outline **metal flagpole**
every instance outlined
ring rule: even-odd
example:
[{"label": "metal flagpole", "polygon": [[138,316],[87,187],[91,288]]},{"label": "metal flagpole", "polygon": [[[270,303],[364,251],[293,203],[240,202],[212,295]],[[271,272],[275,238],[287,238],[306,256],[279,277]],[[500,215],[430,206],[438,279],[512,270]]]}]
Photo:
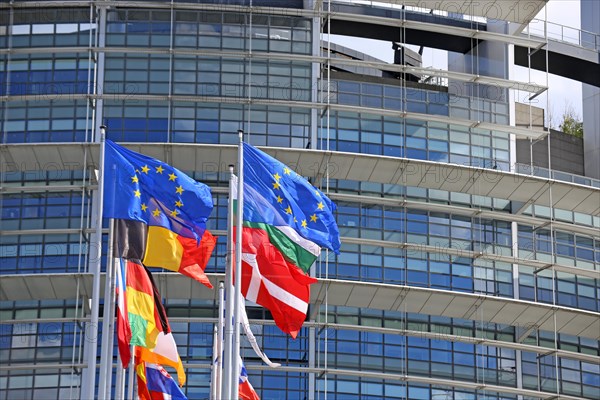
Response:
[{"label": "metal flagpole", "polygon": [[243,130],[238,130],[239,139],[238,158],[238,185],[237,196],[238,200],[237,205],[236,237],[235,258],[235,277],[234,312],[234,335],[233,340],[231,390],[231,395],[230,399],[238,399],[239,380],[240,368],[240,332],[241,326],[239,317],[241,304],[242,252],[242,236],[243,214],[244,197],[243,184],[244,179],[243,166]]},{"label": "metal flagpole", "polygon": [[[217,351],[218,333],[217,322],[214,327],[213,332],[213,351],[211,369],[210,394],[210,400],[218,400],[217,393],[217,388],[218,384],[217,380],[218,368],[218,360],[219,356]],[[222,289],[220,287],[219,291]]]},{"label": "metal flagpole", "polygon": [[217,347],[216,345],[217,353],[217,361],[216,365],[217,369],[216,382],[215,388],[216,394],[215,400],[219,400],[222,399],[221,392],[222,394],[222,386],[223,364],[223,348],[224,324],[225,320],[224,316],[225,306],[224,301],[225,297],[223,281],[219,286],[219,306],[218,310],[219,314],[218,320],[217,335]]},{"label": "metal flagpole", "polygon": [[109,227],[107,259],[107,264],[105,282],[105,288],[103,318],[103,332],[101,350],[100,375],[98,393],[98,398],[111,400],[112,377],[114,325],[115,305],[116,292],[115,287],[115,276],[114,271],[115,263],[113,257],[114,219],[110,218]]},{"label": "metal flagpole", "polygon": [[128,400],[134,400],[134,387],[135,381],[134,376],[136,375],[135,368],[135,362],[134,364],[135,356],[135,346],[131,344],[130,348],[131,358],[129,365],[128,372],[127,397]]},{"label": "metal flagpole", "polygon": [[105,140],[105,132],[106,128],[103,124],[100,128],[100,145],[99,158],[98,181],[98,189],[96,193],[95,228],[91,242],[89,265],[89,270],[93,275],[92,295],[91,304],[91,317],[85,337],[88,345],[87,358],[87,381],[85,387],[86,390],[81,392],[81,397],[87,399],[94,399],[97,356],[97,342],[98,336],[100,287],[101,271],[102,240],[103,202],[104,188],[103,184],[104,166]]},{"label": "metal flagpole", "polygon": [[221,394],[223,399],[231,399],[231,378],[232,356],[232,347],[233,331],[232,327],[233,315],[233,290],[233,264],[234,260],[233,231],[234,206],[233,197],[235,181],[235,177],[233,172],[234,166],[230,164],[229,169],[230,173],[229,188],[228,228],[227,255],[227,262],[225,279],[226,291],[225,315],[224,328],[224,340],[223,344],[224,348],[222,364],[222,379]]},{"label": "metal flagpole", "polygon": [[124,396],[125,372],[126,371],[122,366],[121,358],[119,353],[117,351],[117,364],[116,368],[115,387],[115,397],[114,395],[115,400],[124,400]]},{"label": "metal flagpole", "polygon": [[213,354],[212,358],[213,360],[211,368],[211,384],[210,386],[211,400],[221,400],[221,394],[222,356],[223,325],[224,319],[223,315],[224,307],[223,300],[224,302],[224,287],[223,282],[219,282],[219,289],[218,319],[214,326],[213,343]]}]

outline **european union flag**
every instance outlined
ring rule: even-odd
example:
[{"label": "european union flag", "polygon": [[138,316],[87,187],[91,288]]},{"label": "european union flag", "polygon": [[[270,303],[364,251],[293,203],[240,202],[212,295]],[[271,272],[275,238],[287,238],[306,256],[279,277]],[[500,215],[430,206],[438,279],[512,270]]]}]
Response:
[{"label": "european union flag", "polygon": [[263,152],[248,144],[243,143],[244,159],[244,221],[275,226],[289,226],[302,237],[321,246],[329,249],[338,254],[340,246],[339,232],[334,214],[336,206],[323,192],[311,185],[308,181],[284,164]]},{"label": "european union flag", "polygon": [[129,150],[106,139],[104,169],[104,217],[140,221],[152,226],[161,226],[184,237],[200,240],[205,230],[205,225],[213,207],[212,195],[209,187],[196,181],[180,171],[158,160]]}]

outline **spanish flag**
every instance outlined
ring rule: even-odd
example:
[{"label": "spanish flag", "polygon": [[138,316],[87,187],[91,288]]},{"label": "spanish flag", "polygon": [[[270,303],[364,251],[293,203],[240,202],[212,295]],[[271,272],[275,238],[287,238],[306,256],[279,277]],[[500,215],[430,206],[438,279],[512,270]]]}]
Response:
[{"label": "spanish flag", "polygon": [[216,238],[206,229],[199,242],[195,239],[182,236],[164,227],[148,225],[139,221],[116,219],[115,224],[114,247],[116,252],[115,256],[126,259],[139,260],[147,267],[159,267],[183,274],[196,280],[209,288],[213,287],[204,271],[209,260],[216,243]]}]

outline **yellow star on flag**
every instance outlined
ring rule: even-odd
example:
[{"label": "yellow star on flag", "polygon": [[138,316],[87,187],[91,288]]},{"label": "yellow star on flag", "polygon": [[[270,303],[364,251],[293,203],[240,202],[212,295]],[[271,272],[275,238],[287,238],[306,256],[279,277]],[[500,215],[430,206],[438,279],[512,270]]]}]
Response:
[{"label": "yellow star on flag", "polygon": [[273,183],[273,189],[275,190],[280,188],[280,185],[277,181]]},{"label": "yellow star on flag", "polygon": [[162,174],[164,170],[164,168],[160,165],[156,167],[156,173]]},{"label": "yellow star on flag", "polygon": [[141,196],[141,192],[139,190],[135,190],[134,193],[135,197],[140,198]]},{"label": "yellow star on flag", "polygon": [[323,202],[319,202],[317,206],[319,210],[323,210],[324,209],[324,205]]},{"label": "yellow star on flag", "polygon": [[278,203],[282,203],[283,202],[283,198],[282,197],[278,195],[277,197],[277,201]]},{"label": "yellow star on flag", "polygon": [[295,216],[293,219],[294,223],[297,223],[298,222]]},{"label": "yellow star on flag", "polygon": [[311,221],[313,222],[317,222],[317,218],[316,214],[314,214],[310,216]]},{"label": "yellow star on flag", "polygon": [[183,205],[182,201],[181,200],[177,200],[175,203],[176,206],[181,208]]},{"label": "yellow star on flag", "polygon": [[277,173],[273,175],[275,176],[274,177],[276,181],[280,181],[278,180],[282,177]]},{"label": "yellow star on flag", "polygon": [[307,222],[306,220],[302,220],[301,224],[303,228],[306,228],[307,226]]},{"label": "yellow star on flag", "polygon": [[283,171],[285,173],[283,174],[290,175],[291,171],[289,168],[285,167]]},{"label": "yellow star on flag", "polygon": [[146,165],[142,167],[142,172],[146,174],[148,174],[148,171],[151,169]]},{"label": "yellow star on flag", "polygon": [[315,189],[315,195],[319,197],[321,197],[321,196],[318,190]]},{"label": "yellow star on flag", "polygon": [[292,211],[291,206],[288,206],[285,210],[287,214],[292,214]]},{"label": "yellow star on flag", "polygon": [[181,185],[176,188],[176,193],[180,195],[182,194],[184,190]]},{"label": "yellow star on flag", "polygon": [[180,212],[176,209],[174,209],[174,210],[170,212],[170,214],[172,217],[176,217],[179,213]]},{"label": "yellow star on flag", "polygon": [[161,213],[162,212],[158,209],[155,209],[152,213],[154,217],[159,217]]},{"label": "yellow star on flag", "polygon": [[138,183],[139,181],[139,177],[138,179],[137,175],[135,175],[131,177],[132,183]]},{"label": "yellow star on flag", "polygon": [[144,213],[147,209],[148,208],[146,204],[144,203],[142,203],[141,206],[142,211],[144,211]]},{"label": "yellow star on flag", "polygon": [[178,177],[174,174],[176,173],[173,173],[169,174],[169,181],[176,181],[174,180]]}]

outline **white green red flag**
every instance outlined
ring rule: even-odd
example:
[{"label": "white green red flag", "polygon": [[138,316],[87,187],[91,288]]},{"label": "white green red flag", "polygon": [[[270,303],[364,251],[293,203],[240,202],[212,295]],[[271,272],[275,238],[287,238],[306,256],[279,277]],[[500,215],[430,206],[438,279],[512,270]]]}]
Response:
[{"label": "white green red flag", "polygon": [[[339,231],[334,217],[335,205],[326,195],[284,164],[244,142],[244,183],[242,250],[242,280],[241,293],[249,300],[269,309],[278,328],[295,338],[300,330],[305,319],[310,297],[310,284],[317,282],[306,273],[320,254],[321,246],[338,253],[340,246]],[[235,191],[232,195],[237,198]]]}]

